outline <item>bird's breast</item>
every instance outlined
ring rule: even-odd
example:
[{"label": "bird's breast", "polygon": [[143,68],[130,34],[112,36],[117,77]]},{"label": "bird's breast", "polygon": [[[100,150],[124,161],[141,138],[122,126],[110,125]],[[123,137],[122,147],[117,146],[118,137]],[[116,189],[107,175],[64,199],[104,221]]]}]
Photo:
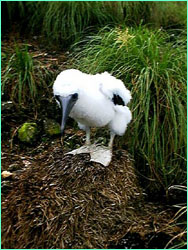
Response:
[{"label": "bird's breast", "polygon": [[86,97],[82,99],[80,98],[74,106],[70,114],[70,117],[83,124],[90,127],[102,127],[107,125],[113,118],[115,114],[114,108],[113,107],[113,103],[109,100],[105,98],[101,95],[102,96],[96,96],[88,98]]}]

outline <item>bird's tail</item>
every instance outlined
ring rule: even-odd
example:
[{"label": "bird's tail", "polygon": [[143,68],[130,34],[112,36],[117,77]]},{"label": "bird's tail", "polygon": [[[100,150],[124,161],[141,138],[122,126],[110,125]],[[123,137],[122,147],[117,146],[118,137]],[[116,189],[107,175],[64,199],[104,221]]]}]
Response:
[{"label": "bird's tail", "polygon": [[114,132],[116,134],[122,136],[125,132],[127,128],[127,126],[130,122],[132,118],[132,114],[130,110],[127,106],[123,106],[117,105],[115,108],[115,114],[114,119],[110,122],[109,126],[110,130]]}]

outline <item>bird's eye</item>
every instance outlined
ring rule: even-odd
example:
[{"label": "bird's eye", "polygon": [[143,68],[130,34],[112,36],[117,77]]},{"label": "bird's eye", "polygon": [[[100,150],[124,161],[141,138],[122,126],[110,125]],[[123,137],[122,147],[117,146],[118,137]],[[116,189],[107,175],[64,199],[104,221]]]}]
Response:
[{"label": "bird's eye", "polygon": [[75,92],[72,96],[73,101],[74,100],[77,100],[78,98],[78,94],[76,93]]}]

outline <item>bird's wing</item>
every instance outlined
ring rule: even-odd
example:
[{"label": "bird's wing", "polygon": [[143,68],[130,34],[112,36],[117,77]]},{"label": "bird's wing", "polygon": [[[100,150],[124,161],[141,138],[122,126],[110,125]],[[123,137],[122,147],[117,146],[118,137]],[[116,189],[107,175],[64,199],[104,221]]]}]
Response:
[{"label": "bird's wing", "polygon": [[117,79],[106,72],[105,72],[101,74],[98,74],[95,76],[99,77],[98,82],[100,79],[100,83],[99,88],[100,90],[105,96],[113,101],[115,105],[122,105],[124,106],[128,104],[132,97],[130,91],[126,88],[121,80]]}]

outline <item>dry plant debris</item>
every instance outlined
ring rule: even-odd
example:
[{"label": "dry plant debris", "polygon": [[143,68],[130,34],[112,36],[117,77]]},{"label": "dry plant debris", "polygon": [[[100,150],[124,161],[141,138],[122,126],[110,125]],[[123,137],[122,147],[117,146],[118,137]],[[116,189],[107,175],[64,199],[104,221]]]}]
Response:
[{"label": "dry plant debris", "polygon": [[151,232],[159,232],[166,228],[169,232],[168,222],[172,217],[168,210],[164,211],[164,207],[145,203],[143,198],[142,191],[138,184],[133,165],[127,152],[123,150],[114,152],[114,158],[109,167],[104,167],[97,163],[90,162],[89,154],[74,155],[76,156],[65,155],[61,148],[54,147],[53,151],[47,160],[41,164],[33,164],[19,173],[12,184],[11,190],[7,193],[3,192],[2,199],[2,248],[12,248],[19,249],[28,248],[33,249],[48,248],[108,248],[111,243],[114,244],[125,235],[129,232],[138,232],[144,240],[145,235]]}]

